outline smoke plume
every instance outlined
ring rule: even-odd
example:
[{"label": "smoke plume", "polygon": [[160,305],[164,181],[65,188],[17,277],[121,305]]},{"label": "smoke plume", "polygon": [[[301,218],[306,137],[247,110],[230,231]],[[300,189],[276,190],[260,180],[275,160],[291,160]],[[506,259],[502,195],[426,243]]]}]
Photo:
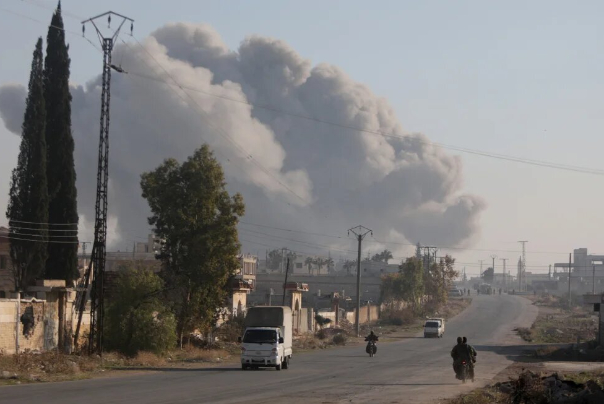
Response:
[{"label": "smoke plume", "polygon": [[[135,43],[117,45],[113,58],[128,74],[112,74],[110,153],[110,216],[115,230],[109,236],[114,248],[124,248],[126,244],[145,237],[149,231],[146,221],[150,209],[140,195],[139,179],[142,172],[153,169],[169,156],[183,160],[204,142],[210,144],[224,167],[230,192],[242,192],[246,203],[245,221],[314,232],[345,235],[345,230],[360,223],[372,228],[377,239],[437,245],[465,245],[477,235],[479,215],[486,205],[478,196],[462,194],[462,163],[459,157],[449,155],[433,145],[421,134],[404,137],[405,133],[388,101],[373,94],[369,88],[355,81],[339,68],[328,64],[314,65],[281,40],[256,36],[247,37],[236,50],[229,49],[211,26],[172,22],[160,28],[143,41],[144,48]],[[73,132],[76,146],[76,162],[80,214],[89,222],[82,225],[90,229],[90,221],[94,216],[101,78],[97,76],[85,85],[72,85]],[[12,85],[0,86],[0,115],[9,130],[19,135],[24,106],[25,87]],[[245,250],[254,251],[270,246],[309,249],[286,240],[279,240],[257,233],[258,228],[247,227],[241,234]],[[307,235],[284,236],[318,244],[349,245]],[[402,137],[378,136],[374,132],[393,134]],[[327,125],[319,121],[335,122],[342,126]],[[92,235],[82,234],[81,239],[91,239]]]}]

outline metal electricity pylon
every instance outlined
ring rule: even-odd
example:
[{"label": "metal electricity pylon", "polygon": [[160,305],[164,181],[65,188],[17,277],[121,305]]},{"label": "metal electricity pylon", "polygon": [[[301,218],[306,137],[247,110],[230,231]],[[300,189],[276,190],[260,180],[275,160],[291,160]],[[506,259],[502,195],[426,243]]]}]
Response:
[{"label": "metal electricity pylon", "polygon": [[361,278],[361,255],[362,241],[365,237],[369,233],[373,234],[371,229],[369,229],[360,225],[355,227],[348,230],[348,234],[352,233],[356,236],[358,243],[357,271],[357,297],[355,319],[355,328],[357,337],[360,336],[360,324],[359,320],[360,308],[360,300],[361,286],[360,282]]},{"label": "metal electricity pylon", "polygon": [[[111,64],[113,47],[123,25],[129,20],[132,35],[134,19],[110,11],[81,22],[84,35],[86,23],[90,23],[95,29],[102,47],[103,55],[103,61],[100,126],[95,214],[95,235],[91,255],[90,264],[86,272],[84,289],[80,293],[79,301],[80,311],[73,343],[77,346],[82,317],[85,308],[86,294],[91,280],[92,286],[90,293],[91,305],[91,314],[88,347],[89,353],[95,353],[102,354],[103,348],[104,291],[107,226],[108,196],[109,131],[110,115],[111,68],[122,73],[121,67],[116,67]],[[110,29],[112,15],[121,20],[116,30],[108,36],[104,35],[97,25],[98,20],[107,16],[108,28]]]}]

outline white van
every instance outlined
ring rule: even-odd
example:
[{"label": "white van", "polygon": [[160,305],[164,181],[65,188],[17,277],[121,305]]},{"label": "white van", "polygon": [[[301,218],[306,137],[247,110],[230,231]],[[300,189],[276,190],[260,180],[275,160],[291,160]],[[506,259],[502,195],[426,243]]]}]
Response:
[{"label": "white van", "polygon": [[444,335],[445,329],[445,320],[442,318],[430,318],[425,321],[424,327],[424,337],[426,338],[431,337],[435,337],[440,338]]}]

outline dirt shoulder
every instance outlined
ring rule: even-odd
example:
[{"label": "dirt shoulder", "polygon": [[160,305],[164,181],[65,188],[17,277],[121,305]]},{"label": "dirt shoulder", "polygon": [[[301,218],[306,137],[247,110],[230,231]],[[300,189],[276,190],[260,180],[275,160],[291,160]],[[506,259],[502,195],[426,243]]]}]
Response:
[{"label": "dirt shoulder", "polygon": [[586,305],[573,307],[570,310],[564,307],[564,303],[558,296],[545,295],[543,296],[524,296],[533,302],[533,304],[539,308],[539,313],[537,319],[530,328],[520,328],[516,331],[525,341],[538,344],[555,343],[577,343],[577,341],[590,341],[595,339],[598,325],[598,318],[592,311],[591,306]]}]

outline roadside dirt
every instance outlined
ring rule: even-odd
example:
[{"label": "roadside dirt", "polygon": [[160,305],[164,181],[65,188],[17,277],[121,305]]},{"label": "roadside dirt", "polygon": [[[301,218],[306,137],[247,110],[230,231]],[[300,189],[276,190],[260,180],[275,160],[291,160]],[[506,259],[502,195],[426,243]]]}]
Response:
[{"label": "roadside dirt", "polygon": [[597,324],[598,318],[591,310],[591,306],[579,306],[573,307],[569,310],[564,307],[564,303],[559,297],[548,295],[542,296],[524,296],[533,302],[535,306],[539,308],[539,313],[537,319],[530,328],[521,328],[517,330],[518,334],[527,342],[540,344],[549,343],[577,343],[577,341],[590,341],[595,339],[597,331]]}]

